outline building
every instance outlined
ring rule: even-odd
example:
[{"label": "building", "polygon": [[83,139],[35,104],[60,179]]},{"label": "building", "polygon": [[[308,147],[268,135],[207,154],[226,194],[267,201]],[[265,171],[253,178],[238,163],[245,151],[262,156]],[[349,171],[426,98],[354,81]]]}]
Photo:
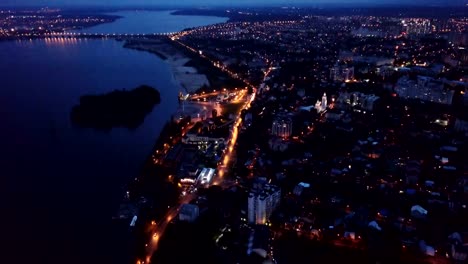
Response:
[{"label": "building", "polygon": [[212,180],[215,173],[215,169],[211,168],[203,168],[200,172],[197,177],[197,183],[200,185],[206,185],[210,184]]},{"label": "building", "polygon": [[361,108],[368,111],[373,111],[374,109],[375,104],[379,97],[372,94],[371,95],[367,95],[361,94],[360,101],[359,100],[360,106]]},{"label": "building", "polygon": [[419,205],[415,205],[411,207],[411,216],[417,218],[423,218],[427,216],[428,211]]},{"label": "building", "polygon": [[468,44],[468,34],[464,33],[456,32],[450,32],[448,36],[448,41],[456,45],[461,46],[467,46]]},{"label": "building", "polygon": [[381,98],[373,94],[366,94],[358,92],[351,93],[345,92],[341,92],[343,93],[340,93],[336,101],[336,105],[339,107],[348,105],[360,107],[362,109],[368,111],[373,111],[375,106],[376,101],[380,99]]},{"label": "building", "polygon": [[[386,65],[390,66],[394,64],[395,59],[390,57],[368,56],[356,54],[352,52],[348,51],[340,51],[338,59],[345,62],[350,63],[348,62],[357,63],[364,63],[368,64],[372,66],[379,67]],[[343,80],[354,80],[354,67],[343,64],[337,64],[332,68],[330,70],[330,79],[335,80],[335,75],[338,79],[335,81]]]},{"label": "building", "polygon": [[248,222],[252,224],[264,224],[267,222],[273,211],[279,204],[281,197],[281,192],[279,187],[273,185],[267,184],[262,185],[264,186],[260,186],[251,190],[248,197]]},{"label": "building", "polygon": [[400,97],[408,99],[419,99],[423,101],[428,101],[436,103],[445,104],[451,105],[454,93],[454,90],[449,90],[445,88],[443,82],[437,81],[430,77],[422,76],[418,76],[417,80],[411,80],[406,76],[402,76],[398,81],[395,87],[395,91]]},{"label": "building", "polygon": [[178,177],[181,184],[186,184],[191,185],[195,183],[198,175],[200,171],[196,166],[193,166],[193,164],[182,164],[179,170],[180,174]]},{"label": "building", "polygon": [[349,67],[345,65],[335,65],[334,67],[330,69],[330,79],[336,82],[340,82],[353,80],[354,78],[354,67]]},{"label": "building", "polygon": [[180,209],[179,212],[179,220],[182,221],[193,222],[198,218],[199,214],[199,208],[197,205],[191,204],[183,204]]},{"label": "building", "polygon": [[419,178],[421,171],[421,165],[419,161],[415,160],[411,160],[407,162],[405,173],[406,175],[406,183],[409,185],[415,185],[419,182]]},{"label": "building", "polygon": [[468,132],[468,121],[457,118],[455,121],[454,128],[456,131],[467,132]]},{"label": "building", "polygon": [[293,190],[293,194],[297,196],[300,196],[304,190],[305,189],[309,188],[310,186],[310,184],[302,182],[301,181],[298,185],[297,184]]},{"label": "building", "polygon": [[345,105],[349,105],[352,104],[351,98],[352,100],[352,94],[345,91],[345,92],[340,92],[335,102],[335,106]]},{"label": "building", "polygon": [[460,262],[466,261],[468,257],[468,237],[466,233],[462,233],[454,232],[447,238],[449,238],[449,242],[451,246],[451,256],[453,260]]},{"label": "building", "polygon": [[269,263],[265,262],[265,258],[269,258],[266,249],[270,248],[271,244],[271,232],[268,227],[259,225],[261,226],[255,226],[250,229],[250,233],[247,240],[247,255],[252,256],[260,257],[259,262],[253,261],[255,262],[245,262],[248,263]]},{"label": "building", "polygon": [[292,132],[292,122],[290,118],[277,118],[277,119],[273,121],[271,131],[272,135],[284,138],[287,138],[291,136]]},{"label": "building", "polygon": [[327,102],[327,98],[326,93],[324,93],[321,99],[321,101],[319,100],[318,99],[315,105],[315,109],[317,110],[317,113],[321,113],[325,111],[327,108],[328,107]]},{"label": "building", "polygon": [[395,68],[393,66],[385,65],[384,65],[377,68],[376,67],[376,72],[378,75],[383,77],[384,79],[389,77],[395,72]]},{"label": "building", "polygon": [[351,33],[353,36],[362,37],[384,37],[388,34],[386,32],[381,30],[382,29],[373,29],[365,27],[360,27],[360,28],[352,30]]},{"label": "building", "polygon": [[197,122],[186,134],[182,139],[182,143],[187,144],[199,145],[204,144],[213,143],[220,144],[225,142],[226,133],[221,132],[223,131],[218,130],[219,126],[216,125],[213,121],[209,120],[205,120],[204,122]]},{"label": "building", "polygon": [[322,97],[321,104],[322,109],[326,109],[327,105],[327,97],[325,92]]},{"label": "building", "polygon": [[270,138],[270,140],[268,141],[270,149],[271,149],[274,151],[278,151],[283,152],[288,149],[289,145],[289,142],[279,138]]},{"label": "building", "polygon": [[429,19],[411,19],[409,20],[403,20],[402,23],[403,28],[407,35],[422,35],[431,33],[433,28]]},{"label": "building", "polygon": [[393,65],[393,64],[395,60],[392,58],[383,57],[369,56],[353,56],[353,62],[360,63],[366,63],[376,67],[380,67],[386,65]]}]

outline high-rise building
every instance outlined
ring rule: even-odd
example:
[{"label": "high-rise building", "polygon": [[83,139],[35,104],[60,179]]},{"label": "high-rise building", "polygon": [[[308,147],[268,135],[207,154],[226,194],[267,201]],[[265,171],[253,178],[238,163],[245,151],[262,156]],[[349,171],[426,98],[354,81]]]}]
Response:
[{"label": "high-rise building", "polygon": [[315,105],[315,109],[317,110],[317,114],[318,113],[324,112],[327,108],[327,98],[326,93],[324,93],[321,99],[322,100],[317,100],[316,104]]},{"label": "high-rise building", "polygon": [[280,137],[287,138],[291,136],[292,132],[292,122],[290,118],[277,118],[277,119],[273,121],[271,131],[272,135]]},{"label": "high-rise building", "polygon": [[340,93],[336,101],[336,104],[338,108],[342,107],[347,105],[356,106],[368,111],[373,111],[376,101],[379,100],[379,97],[373,94],[366,94],[358,92],[355,92],[351,94],[347,92],[342,92],[344,93]]},{"label": "high-rise building", "polygon": [[250,192],[248,198],[248,222],[252,224],[265,224],[268,220],[272,213],[275,208],[279,205],[281,197],[281,192],[278,186],[268,184],[262,185],[264,186],[253,188]]},{"label": "high-rise building", "polygon": [[345,65],[335,65],[334,67],[330,69],[330,77],[333,81],[338,82],[349,81],[353,79],[354,79],[354,67],[349,67]]},{"label": "high-rise building", "polygon": [[[465,64],[468,64],[468,49],[460,49],[459,52],[460,61]],[[468,43],[468,41],[465,42]]]},{"label": "high-rise building", "polygon": [[327,97],[325,92],[322,97],[321,104],[322,109],[325,109],[327,106]]},{"label": "high-rise building", "polygon": [[430,20],[426,19],[411,19],[407,20],[403,20],[402,22],[403,28],[408,35],[422,35],[431,33],[433,29]]}]

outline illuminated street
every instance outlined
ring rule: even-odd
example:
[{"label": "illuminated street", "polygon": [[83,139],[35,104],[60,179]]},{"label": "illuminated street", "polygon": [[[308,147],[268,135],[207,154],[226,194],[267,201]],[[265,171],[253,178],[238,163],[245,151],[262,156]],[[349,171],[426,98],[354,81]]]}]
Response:
[{"label": "illuminated street", "polygon": [[[223,179],[229,168],[230,161],[232,161],[233,155],[234,147],[237,141],[240,126],[242,122],[242,119],[240,115],[240,110],[236,118],[233,126],[231,132],[228,142],[228,146],[226,148],[224,156],[221,163],[217,169],[217,178],[213,182],[214,185],[220,185],[223,183],[224,179]],[[256,90],[254,88],[254,91],[250,97],[250,100],[247,101],[243,108],[244,109],[248,109],[255,98],[255,94]]]},{"label": "illuminated street", "polygon": [[192,193],[194,194],[189,194],[180,199],[178,206],[173,207],[169,209],[162,221],[155,223],[154,227],[152,231],[152,239],[146,245],[146,251],[147,253],[145,261],[138,260],[136,264],[150,263],[151,257],[157,249],[160,239],[164,233],[168,225],[178,214],[179,210],[183,204],[188,203],[193,199],[196,198],[196,194]]},{"label": "illuminated street", "polygon": [[[166,214],[162,221],[156,224],[152,232],[153,233],[151,241],[147,244],[147,254],[145,262],[138,260],[137,263],[140,264],[146,263],[150,263],[151,257],[157,249],[160,239],[164,233],[168,225],[177,215],[182,205],[189,202],[197,197],[196,193],[191,193],[181,198],[178,205],[169,209]],[[229,162],[232,158],[233,148],[237,140],[238,134],[238,129],[241,123],[240,113],[239,113],[233,126],[232,132],[230,136],[230,142],[226,149],[226,153],[223,159],[222,164],[218,166],[217,173],[218,177],[212,181],[211,185],[221,185],[225,182],[223,177],[227,171]],[[248,108],[255,98],[254,93],[250,100],[245,104],[244,108]]]},{"label": "illuminated street", "polygon": [[[224,187],[232,185],[232,181],[227,181],[225,177],[230,167],[230,163],[233,159],[234,147],[237,141],[239,130],[242,123],[242,119],[239,111],[236,116],[235,121],[232,127],[231,131],[225,151],[224,157],[221,158],[222,162],[218,166],[216,175],[210,185],[217,185]],[[157,224],[153,233],[152,239],[147,246],[147,254],[145,262],[137,261],[137,264],[145,264],[150,263],[151,257],[158,248],[158,244],[168,225],[178,214],[179,210],[183,204],[188,203],[197,197],[196,193],[191,193],[181,198],[179,202],[178,206],[170,208],[161,222]],[[250,108],[251,104],[255,99],[256,89],[253,89],[253,92],[248,100],[246,100],[244,105],[241,110]],[[271,66],[265,73],[265,79],[272,70]],[[245,96],[247,91],[243,90],[242,96],[239,100]]]},{"label": "illuminated street", "polygon": [[[210,185],[219,185],[223,186],[224,183],[231,184],[229,181],[225,181],[225,176],[228,170],[233,157],[234,147],[237,141],[239,130],[242,120],[240,113],[242,109],[248,109],[253,101],[255,100],[256,89],[251,86],[248,82],[244,80],[247,85],[253,88],[253,93],[245,100],[244,98],[247,94],[246,90],[242,89],[236,97],[234,103],[245,101],[244,105],[237,114],[228,139],[228,145],[226,146],[225,153],[221,160],[222,160],[217,169],[217,172],[213,180]],[[146,264],[150,263],[151,258],[155,251],[157,250],[160,239],[163,235],[168,225],[178,214],[179,210],[183,204],[188,203],[197,197],[196,193],[192,193],[182,197],[179,201],[178,205],[171,208],[167,211],[163,220],[158,223],[155,223],[155,227],[152,228],[152,239],[145,245],[147,254],[145,260],[137,260],[137,264]],[[218,95],[221,92],[214,92],[212,93],[204,94],[192,97],[191,99],[200,99]],[[219,105],[214,103],[197,102],[193,102],[194,104],[203,105],[205,104],[210,106],[219,107]],[[235,76],[233,73],[218,65],[214,64],[217,67],[228,72],[231,76]],[[177,42],[192,51],[196,52],[194,49],[179,42]],[[265,79],[270,71],[270,70],[265,73]],[[185,134],[189,129],[185,129],[182,134]],[[207,59],[204,55],[199,55],[204,58]],[[167,149],[163,151],[166,153]]]}]

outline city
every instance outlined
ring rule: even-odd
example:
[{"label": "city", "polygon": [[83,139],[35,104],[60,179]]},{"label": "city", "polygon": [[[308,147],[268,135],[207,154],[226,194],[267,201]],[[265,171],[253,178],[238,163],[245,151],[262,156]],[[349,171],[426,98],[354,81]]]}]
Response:
[{"label": "city", "polygon": [[42,8],[38,10],[0,10],[0,39],[12,39],[20,37],[34,38],[42,36],[46,34],[58,33],[70,30],[75,30],[100,24],[113,22],[119,18],[118,16],[102,15],[98,15],[94,14],[86,15],[77,12],[63,11],[59,9],[49,8]]},{"label": "city", "polygon": [[[214,184],[223,186],[219,191],[244,199],[237,211],[221,203],[224,218],[215,243],[232,263],[242,261],[242,245],[247,244],[247,255],[257,246],[266,251],[272,260],[283,258],[283,262],[294,257],[281,250],[281,239],[290,235],[365,252],[377,260],[409,263],[418,259],[443,263],[453,260],[463,262],[466,258],[465,248],[455,241],[463,236],[466,216],[466,151],[466,99],[464,95],[468,84],[466,78],[466,26],[459,27],[464,18],[445,21],[429,19],[362,17],[330,17],[308,16],[299,20],[226,23],[183,31],[170,37],[173,41],[204,58],[233,77],[259,88],[251,92],[256,96],[231,128],[227,144],[217,145],[221,140],[209,136],[198,151],[206,158],[198,163],[207,166],[206,156],[213,157],[210,171],[216,167]],[[192,169],[185,172],[187,166],[194,166],[192,158],[186,160],[183,153],[178,168],[183,190],[179,210],[179,221],[193,221],[206,207],[206,196],[193,196],[200,187],[199,179],[185,180],[190,175],[202,177],[204,169]],[[219,178],[226,177],[227,171],[236,184],[228,188]],[[228,143],[233,142],[236,160],[230,165],[232,147]],[[149,255],[139,263],[151,262]],[[185,182],[195,182],[186,190]],[[167,219],[173,219],[177,213],[172,212]],[[259,237],[253,236],[255,232],[264,233]]]},{"label": "city", "polygon": [[[115,221],[126,225],[132,237],[130,248],[133,263],[183,263],[189,261],[212,263],[401,263],[467,263],[468,259],[468,32],[467,6],[460,6],[457,15],[442,7],[439,14],[416,8],[407,14],[395,7],[394,17],[386,10],[368,8],[346,16],[341,9],[335,14],[311,8],[232,9],[182,10],[175,14],[228,16],[227,22],[185,29],[177,32],[146,34],[75,35],[68,30],[73,20],[62,19],[47,20],[58,10],[44,9],[29,15],[0,11],[0,38],[36,38],[53,39],[117,38],[126,48],[153,53],[172,66],[174,80],[180,81],[177,110],[166,123],[140,173],[126,185]],[[98,15],[75,20],[81,28],[94,23],[110,23],[114,16]],[[60,23],[60,29],[49,29],[55,23]],[[39,16],[49,22],[38,22]]]}]

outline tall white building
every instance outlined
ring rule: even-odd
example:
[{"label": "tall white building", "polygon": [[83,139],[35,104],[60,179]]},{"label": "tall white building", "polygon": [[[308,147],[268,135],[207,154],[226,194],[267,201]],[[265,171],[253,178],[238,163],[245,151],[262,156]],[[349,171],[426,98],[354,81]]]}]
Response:
[{"label": "tall white building", "polygon": [[263,187],[252,189],[248,197],[248,222],[252,224],[265,224],[268,220],[272,213],[275,208],[279,205],[281,197],[281,192],[279,187],[269,184],[265,184]]},{"label": "tall white building", "polygon": [[326,110],[327,108],[327,98],[326,93],[324,93],[321,99],[321,101],[319,100],[318,99],[315,105],[315,109],[316,109],[318,113],[320,113]]},{"label": "tall white building", "polygon": [[321,104],[322,109],[326,109],[327,105],[327,97],[325,92],[322,97]]}]

